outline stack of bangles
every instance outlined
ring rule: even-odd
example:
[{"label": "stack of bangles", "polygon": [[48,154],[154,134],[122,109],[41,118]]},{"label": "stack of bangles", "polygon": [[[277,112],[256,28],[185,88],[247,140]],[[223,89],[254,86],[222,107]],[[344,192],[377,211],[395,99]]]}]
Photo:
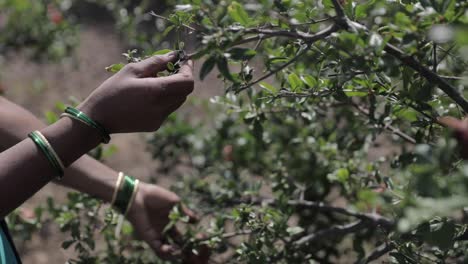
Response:
[{"label": "stack of bangles", "polygon": [[[134,200],[138,190],[139,180],[129,176],[125,175],[121,172],[120,172],[113,195],[111,204],[123,214],[126,215]],[[44,135],[38,131],[33,131],[28,135],[38,148],[45,156],[58,175],[56,179],[61,179],[64,174],[65,167],[62,161]],[[100,135],[101,135],[103,143],[107,143],[111,140],[109,134],[105,128],[82,112],[72,107],[67,107],[64,113],[59,117],[69,117],[97,130]]]},{"label": "stack of bangles", "polygon": [[114,192],[112,197],[111,206],[115,207],[119,212],[126,216],[134,201],[137,193],[138,192],[139,180],[127,175],[124,175],[124,173],[120,172],[117,180]]},{"label": "stack of bangles", "polygon": [[[28,135],[31,140],[36,144],[39,149],[45,156],[55,170],[57,174],[57,179],[61,179],[63,176],[65,167],[62,161],[44,135],[39,131],[33,131]],[[98,123],[94,121],[82,112],[76,109],[71,107],[67,107],[64,113],[59,117],[69,117],[73,119],[83,123],[97,130],[100,135],[101,135],[103,143],[108,143],[110,140],[110,136],[106,129]]]}]

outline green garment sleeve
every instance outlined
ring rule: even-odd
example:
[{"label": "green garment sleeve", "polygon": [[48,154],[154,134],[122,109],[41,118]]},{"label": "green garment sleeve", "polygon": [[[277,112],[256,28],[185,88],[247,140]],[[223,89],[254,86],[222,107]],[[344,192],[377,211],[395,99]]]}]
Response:
[{"label": "green garment sleeve", "polygon": [[13,247],[7,237],[5,230],[3,229],[4,225],[0,225],[0,264],[18,264],[17,258],[14,251]]}]

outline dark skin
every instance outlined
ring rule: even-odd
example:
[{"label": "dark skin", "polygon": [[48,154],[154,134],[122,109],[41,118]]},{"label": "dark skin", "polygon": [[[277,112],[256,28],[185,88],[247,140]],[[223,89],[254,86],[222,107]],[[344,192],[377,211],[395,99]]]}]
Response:
[{"label": "dark skin", "polygon": [[[57,183],[91,195],[107,202],[111,201],[118,173],[112,169],[84,154],[100,144],[101,138],[95,130],[71,118],[62,118],[53,125],[47,126],[26,110],[0,96],[0,152],[0,185],[0,218],[4,217],[48,183],[54,180],[56,176],[49,162],[32,141],[26,135],[33,130],[40,130],[48,140],[67,168],[65,172],[65,177]],[[156,73],[165,69],[167,63],[176,59],[175,54],[155,56],[138,63],[131,64],[115,75],[107,80],[88,97],[78,108],[92,118],[103,125],[112,133],[153,131],[157,130],[166,117],[180,106],[193,89],[192,62],[186,62],[178,73],[167,77],[154,78]],[[178,249],[177,245],[168,245],[161,231],[169,221],[168,216],[173,206],[179,203],[180,199],[176,194],[158,186],[142,182],[135,199],[126,217],[133,225],[138,236],[149,244],[160,258],[174,258]],[[207,256],[196,256],[189,254],[184,256],[187,263],[207,263]],[[176,242],[181,239],[179,232],[175,229],[170,232]],[[195,217],[193,212],[183,207],[184,212],[194,221]]]}]

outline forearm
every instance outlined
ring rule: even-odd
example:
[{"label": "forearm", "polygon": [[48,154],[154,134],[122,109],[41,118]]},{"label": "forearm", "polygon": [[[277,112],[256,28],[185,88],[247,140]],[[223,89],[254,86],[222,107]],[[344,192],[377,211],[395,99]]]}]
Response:
[{"label": "forearm", "polygon": [[[55,182],[60,184],[89,194],[105,201],[110,201],[115,183],[117,174],[115,171],[86,155],[76,161],[69,167],[65,171],[65,175],[63,179]],[[0,98],[0,151],[7,149],[11,147],[27,137],[28,133],[34,130],[39,130],[44,128],[46,125],[29,112],[17,105],[12,103],[1,97]]]},{"label": "forearm", "polygon": [[[36,146],[31,139],[24,139],[24,140],[1,153],[0,154],[0,218],[3,217],[30,197],[46,184],[57,176],[56,172],[44,155]],[[78,122],[74,122],[70,119],[62,119],[54,124],[45,128],[41,129],[42,134],[46,137],[66,167],[70,164],[97,145],[100,140],[99,135],[93,130]]]}]

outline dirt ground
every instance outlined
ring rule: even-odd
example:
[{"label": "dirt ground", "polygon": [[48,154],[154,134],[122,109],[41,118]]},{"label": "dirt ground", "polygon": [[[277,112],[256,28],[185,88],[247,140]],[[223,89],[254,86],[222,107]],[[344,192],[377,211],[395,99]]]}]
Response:
[{"label": "dirt ground", "polygon": [[[112,26],[99,25],[101,26],[82,26],[80,34],[80,44],[71,57],[59,63],[34,63],[21,54],[9,54],[2,70],[1,83],[6,89],[5,97],[19,104],[40,117],[44,117],[44,112],[54,109],[56,102],[67,102],[71,95],[79,100],[84,98],[103,81],[111,75],[104,70],[106,66],[124,59],[121,55],[126,49]],[[139,134],[113,136],[112,144],[119,150],[104,162],[117,171],[124,171],[143,180],[147,179],[155,173],[157,162],[152,159],[150,154],[145,148],[145,138],[149,135]],[[46,264],[53,263],[64,263],[73,253],[61,249],[61,242],[65,240],[65,236],[57,231],[55,226],[52,225],[35,237],[20,251],[24,263]],[[222,83],[216,78],[217,74],[213,73],[202,82],[196,80],[194,97],[207,98],[222,92]],[[68,189],[53,184],[49,184],[24,204],[22,208],[31,209],[36,205],[44,202],[47,197],[53,195],[55,199],[63,199]],[[163,175],[158,175],[158,181],[160,185],[167,186],[171,184],[171,179]],[[196,114],[202,114],[187,103],[180,111],[190,111]],[[198,77],[197,64],[195,70]]]}]

